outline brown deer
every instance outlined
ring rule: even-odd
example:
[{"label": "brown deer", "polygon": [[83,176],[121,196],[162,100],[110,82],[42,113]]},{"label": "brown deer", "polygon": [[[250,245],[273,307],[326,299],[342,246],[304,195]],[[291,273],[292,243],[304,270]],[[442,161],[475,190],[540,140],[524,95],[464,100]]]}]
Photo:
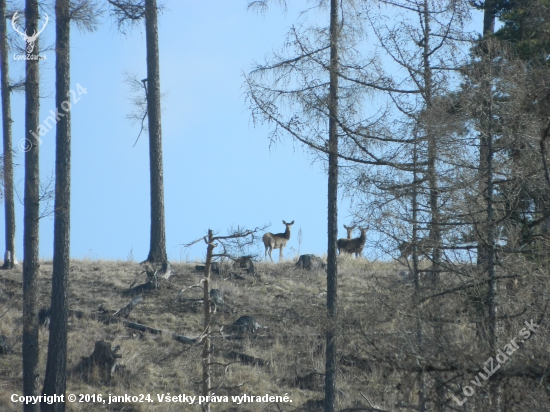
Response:
[{"label": "brown deer", "polygon": [[346,239],[342,238],[337,240],[337,246],[339,254],[341,254],[344,252],[350,253],[352,252],[347,252],[346,246],[349,241],[352,240],[352,233],[356,226],[351,226],[349,227],[345,225],[343,225],[344,227],[347,231],[347,237]]},{"label": "brown deer", "polygon": [[290,228],[295,222],[287,223],[283,219],[282,223],[287,227],[284,233],[273,234],[269,232],[264,234],[262,238],[263,242],[265,246],[265,257],[267,261],[267,256],[269,253],[269,257],[273,263],[271,253],[273,249],[280,249],[280,256],[279,261],[282,261],[283,257],[283,250],[287,243],[290,238],[291,232]]},{"label": "brown deer", "polygon": [[339,251],[351,254],[355,254],[356,258],[362,255],[362,252],[366,243],[366,234],[367,228],[360,228],[361,234],[359,238],[347,239],[339,239],[345,241],[343,248]]},{"label": "brown deer", "polygon": [[[413,255],[413,242],[404,241],[399,244],[398,248],[400,252],[400,259],[404,258],[407,261],[408,257]],[[418,255],[427,255],[431,250],[431,244],[429,238],[424,238],[417,241],[417,251]]]}]

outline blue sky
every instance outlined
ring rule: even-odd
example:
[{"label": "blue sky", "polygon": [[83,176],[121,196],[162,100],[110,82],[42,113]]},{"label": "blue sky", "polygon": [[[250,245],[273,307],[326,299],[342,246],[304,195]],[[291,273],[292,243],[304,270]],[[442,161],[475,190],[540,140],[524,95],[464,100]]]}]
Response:
[{"label": "blue sky", "polygon": [[[204,258],[204,243],[185,250],[180,246],[204,235],[209,228],[224,233],[231,226],[253,227],[271,223],[270,232],[283,232],[282,220],[296,221],[284,256],[293,257],[297,252],[321,254],[326,253],[326,174],[322,165],[290,138],[270,147],[267,126],[255,127],[245,104],[242,73],[250,70],[254,61],[261,62],[271,51],[280,47],[290,26],[296,22],[299,12],[312,5],[304,0],[292,1],[287,13],[274,4],[264,16],[246,10],[247,1],[228,2],[219,0],[188,1],[166,0],[166,11],[159,16],[159,33],[162,103],[166,229],[168,258],[175,262]],[[107,12],[98,30],[92,33],[81,33],[73,26],[71,48],[71,85],[76,92],[78,84],[88,90],[72,108],[72,169],[71,258],[126,260],[131,253],[137,262],[147,258],[149,244],[149,179],[148,138],[145,133],[133,148],[139,129],[125,118],[133,110],[130,100],[131,92],[125,81],[125,72],[135,74],[139,80],[146,77],[145,36],[143,23],[122,35]],[[54,16],[50,14],[50,21],[39,39],[48,59],[41,66],[41,123],[54,109]],[[23,181],[24,153],[16,148],[15,184],[20,201],[16,205],[17,235],[16,239],[17,257],[22,261]],[[41,139],[41,175],[44,183],[54,175],[55,129]],[[53,250],[53,216],[40,220],[40,257],[51,260]],[[24,94],[12,96],[14,147],[24,136]],[[340,197],[339,236],[346,236],[342,225],[350,222],[349,199]],[[24,62],[11,60],[10,74],[13,80],[22,78]],[[370,248],[368,241],[365,256],[380,257],[381,251]],[[481,28],[481,13],[474,13],[472,27]],[[302,233],[302,243],[297,242],[299,229]],[[4,231],[4,220],[0,218],[0,231]],[[324,20],[324,13],[315,16]]]},{"label": "blue sky", "polygon": [[[270,148],[267,127],[255,128],[245,105],[242,72],[249,70],[254,60],[259,61],[273,49],[280,46],[288,29],[306,2],[296,1],[286,14],[275,5],[264,17],[246,10],[246,1],[233,2],[209,0],[198,2],[173,1],[166,1],[167,10],[159,18],[161,88],[166,95],[162,103],[162,124],[164,159],[166,227],[168,257],[172,262],[200,259],[204,256],[204,245],[183,250],[180,245],[204,235],[209,228],[223,232],[232,225],[257,226],[272,222],[270,232],[284,231],[282,220],[295,221],[292,237],[285,252],[286,258],[294,255],[298,248],[297,232],[301,228],[303,239],[299,252],[322,254],[326,252],[326,176],[322,166],[290,139]],[[149,199],[148,144],[146,134],[132,147],[139,131],[125,117],[132,109],[129,99],[130,91],[124,80],[124,72],[135,73],[139,79],[146,78],[145,35],[143,25],[128,31],[126,36],[119,33],[109,16],[105,15],[99,30],[93,33],[81,33],[73,27],[71,53],[71,83],[75,92],[77,83],[88,90],[72,108],[72,179],[71,258],[81,258],[126,260],[131,250],[136,261],[147,258],[149,243]],[[45,51],[48,59],[41,65],[41,123],[54,109],[54,52]],[[42,137],[41,154],[41,175],[44,182],[54,174],[55,130]],[[51,260],[53,250],[53,217],[40,220],[40,257]],[[14,146],[24,136],[24,96],[20,94],[12,97]],[[15,190],[23,200],[23,152],[16,149]],[[17,234],[17,258],[22,261],[22,203],[16,204]],[[42,48],[54,44],[54,18],[50,15],[50,22],[40,38]],[[11,79],[18,79],[23,73],[23,62],[11,60]],[[348,200],[341,199],[339,226],[348,222]],[[4,230],[1,218],[0,231]]]}]

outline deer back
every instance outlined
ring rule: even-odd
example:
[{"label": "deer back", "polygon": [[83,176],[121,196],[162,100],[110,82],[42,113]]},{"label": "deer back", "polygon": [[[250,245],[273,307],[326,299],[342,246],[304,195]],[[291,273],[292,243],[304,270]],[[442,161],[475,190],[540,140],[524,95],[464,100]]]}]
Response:
[{"label": "deer back", "polygon": [[359,238],[352,239],[354,242],[354,247],[353,252],[357,253],[361,253],[366,243],[366,229],[361,229],[361,234]]},{"label": "deer back", "polygon": [[275,234],[268,232],[263,237],[263,241],[267,248],[270,246],[273,249],[284,247],[290,238],[291,232],[290,228],[295,222],[287,223],[283,221],[286,227],[285,233],[279,233]]},{"label": "deer back", "polygon": [[275,234],[269,233],[270,237],[270,240],[272,248],[276,249],[281,247],[282,246],[284,247],[290,238],[290,233],[287,235],[286,231],[285,233],[279,233]]},{"label": "deer back", "polygon": [[[407,258],[413,255],[413,242],[405,241],[399,244],[399,250],[401,253],[401,258]],[[419,255],[423,255],[429,252],[431,248],[430,239],[424,238],[417,241],[417,252]]]},{"label": "deer back", "polygon": [[361,234],[359,238],[347,239],[339,239],[337,242],[339,248],[344,251],[348,253],[353,253],[357,251],[361,252],[366,242],[366,230],[362,229]]},{"label": "deer back", "polygon": [[354,246],[353,239],[348,239],[340,238],[342,239],[338,239],[337,244],[338,249],[341,251],[350,253]]}]

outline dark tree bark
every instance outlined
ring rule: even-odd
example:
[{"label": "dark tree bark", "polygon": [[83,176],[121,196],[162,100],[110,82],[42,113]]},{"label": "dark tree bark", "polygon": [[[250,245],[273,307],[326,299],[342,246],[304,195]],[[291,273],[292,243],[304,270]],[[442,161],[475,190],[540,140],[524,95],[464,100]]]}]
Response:
[{"label": "dark tree bark", "polygon": [[338,45],[339,32],[338,17],[338,0],[331,0],[330,19],[330,75],[329,98],[329,150],[328,173],[328,245],[327,268],[327,296],[328,328],[326,334],[325,406],[325,412],[333,412],[335,408],[336,395],[337,351],[337,339],[338,333],[336,329],[337,305],[337,228],[338,212],[337,205],[338,183],[338,138],[337,129],[338,107],[338,72],[339,68]]},{"label": "dark tree bark", "polygon": [[157,0],[145,0],[145,12],[147,59],[147,101],[149,136],[150,176],[151,210],[151,223],[150,248],[147,262],[167,262],[165,231],[164,196],[162,150],[161,119],[159,54],[158,41]]},{"label": "dark tree bark", "polygon": [[496,8],[496,4],[495,0],[485,0],[484,5],[484,11],[483,34],[484,37],[494,34],[495,26]]},{"label": "dark tree bark", "polygon": [[[486,239],[478,250],[481,254],[481,258],[477,261],[482,264],[483,273],[487,272],[488,280],[488,290],[486,300],[486,305],[488,310],[487,329],[489,352],[496,353],[498,343],[497,332],[497,291],[498,287],[495,270],[495,229],[494,206],[493,162],[494,150],[492,100],[492,93],[493,83],[491,77],[486,74],[483,79],[482,86],[485,97],[483,104],[482,119],[481,118],[482,129],[480,139],[480,171],[483,188],[482,195],[485,201],[485,233]],[[485,40],[494,33],[495,19],[495,0],[486,0],[484,6],[484,16],[483,35]],[[491,401],[496,411],[500,411],[500,388],[498,380],[491,384],[490,391]],[[489,70],[492,63],[488,47],[484,44],[482,48],[483,70]]]},{"label": "dark tree bark", "polygon": [[[70,21],[69,0],[57,0],[55,5],[56,19],[56,106],[63,111],[64,116],[60,118],[56,128],[56,170],[54,224],[54,248],[51,305],[52,311],[48,349],[48,354],[43,392],[47,395],[64,395],[66,390],[67,331],[68,305],[67,301],[70,248],[70,191],[71,151],[70,91]],[[41,412],[52,411],[60,412],[65,410],[65,403],[59,403],[49,404],[41,403]]]},{"label": "dark tree bark", "polygon": [[432,281],[437,282],[441,268],[441,220],[439,204],[439,194],[437,168],[436,162],[438,155],[438,145],[437,138],[433,130],[431,114],[433,107],[433,93],[432,65],[430,59],[432,53],[430,41],[433,36],[430,27],[432,17],[430,7],[428,0],[424,0],[422,14],[424,35],[423,46],[423,58],[424,98],[428,115],[427,122],[425,126],[428,144],[428,149],[427,170],[429,186],[429,199],[431,215],[431,220],[429,224],[430,234],[430,239],[433,246],[432,271],[431,275]]},{"label": "dark tree bark", "polygon": [[[210,371],[211,353],[210,326],[211,321],[210,288],[210,272],[212,263],[213,251],[215,247],[213,232],[210,228],[208,231],[207,244],[207,252],[205,266],[205,274],[203,286],[204,312],[204,319],[203,323],[205,336],[202,351],[202,360],[203,364],[202,369],[202,395],[206,397],[210,394],[211,388],[210,389],[211,381]],[[210,412],[210,403],[206,403],[202,408],[203,412]]]},{"label": "dark tree bark", "polygon": [[[487,176],[489,167],[487,163],[489,155],[487,151],[488,150],[487,139],[480,135],[479,158],[479,171],[480,177],[479,182],[481,196],[487,196]],[[495,20],[495,0],[486,0],[483,4],[484,19],[483,22],[483,37],[486,39],[494,34]],[[489,257],[489,253],[487,240],[481,238],[478,234],[477,257],[477,263],[481,268],[487,268]],[[481,49],[484,56],[486,56],[488,52],[486,45],[482,45]],[[487,95],[490,83],[486,82],[483,85],[485,91],[483,92]],[[487,101],[484,104],[484,111],[487,115],[488,110],[487,105]],[[487,128],[486,121],[484,123],[485,128]],[[479,233],[484,231],[476,230]]]},{"label": "dark tree bark", "polygon": [[6,9],[6,0],[0,0],[0,16],[2,17],[0,21],[0,59],[2,112],[3,134],[4,186],[5,228],[5,243],[6,241],[3,269],[12,269],[17,262],[15,252],[15,219],[14,200],[13,177],[12,142],[12,132],[11,105],[10,96],[11,88],[9,82],[9,52],[7,38]]},{"label": "dark tree bark", "polygon": [[[39,143],[31,134],[37,132],[39,124],[39,60],[28,59],[26,63],[25,98],[25,125],[26,133],[25,150],[25,178],[24,201],[24,252],[23,275],[23,331],[22,342],[23,364],[23,395],[28,396],[36,396],[38,383],[37,379],[38,375],[37,368],[39,355],[38,338],[37,287],[37,280],[39,272]],[[26,0],[25,12],[26,32],[31,33],[38,31],[39,9],[37,0]],[[24,411],[38,411],[38,405],[24,404]],[[32,55],[38,55],[40,42],[36,41]]]}]

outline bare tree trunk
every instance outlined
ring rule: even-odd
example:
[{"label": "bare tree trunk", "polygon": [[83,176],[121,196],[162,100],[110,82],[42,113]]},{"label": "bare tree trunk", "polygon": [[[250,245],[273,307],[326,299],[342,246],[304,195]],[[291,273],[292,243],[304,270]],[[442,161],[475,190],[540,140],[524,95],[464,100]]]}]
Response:
[{"label": "bare tree trunk", "polygon": [[[487,145],[481,136],[480,138],[479,159],[479,171],[480,177],[479,181],[481,194],[486,196],[487,186],[486,187],[488,169],[487,158],[488,160]],[[494,34],[495,19],[494,0],[485,0],[484,7],[483,36],[486,38]],[[488,256],[489,253],[486,239],[479,238],[477,248],[477,264],[483,268],[487,267],[489,257]],[[490,87],[490,83],[485,82],[483,86],[485,89],[484,94],[488,93],[487,87]],[[483,45],[482,50],[483,55],[487,54],[487,47]],[[487,104],[485,101],[484,106],[484,112],[487,112]],[[476,232],[483,232],[479,230],[476,230]]]},{"label": "bare tree trunk", "polygon": [[[70,192],[71,152],[70,91],[70,17],[69,6],[70,0],[57,0],[55,5],[56,17],[56,107],[64,112],[56,127],[56,169],[54,223],[54,248],[51,305],[52,314],[51,319],[47,361],[43,393],[47,395],[64,395],[66,390],[67,331],[68,309],[68,284],[70,249]],[[41,412],[52,411],[61,412],[65,410],[65,403],[59,403],[49,404],[41,403]]]},{"label": "bare tree trunk", "polygon": [[162,149],[160,89],[159,57],[158,38],[157,7],[157,0],[145,0],[146,45],[147,49],[147,101],[149,136],[150,176],[151,206],[151,224],[150,249],[147,261],[152,262],[163,262],[167,261],[165,234],[164,195]]},{"label": "bare tree trunk", "polygon": [[433,84],[431,64],[429,59],[431,55],[430,44],[431,33],[430,24],[430,12],[428,0],[424,0],[423,18],[424,22],[423,57],[424,91],[424,99],[426,104],[427,122],[425,126],[428,144],[428,151],[427,168],[429,188],[429,200],[431,216],[430,226],[430,239],[433,246],[433,262],[431,275],[433,283],[437,281],[439,276],[441,259],[441,234],[440,221],[439,198],[438,177],[436,168],[437,152],[437,140],[432,125],[432,88]]},{"label": "bare tree trunk", "polygon": [[[202,377],[202,396],[209,396],[211,380],[210,372],[211,352],[210,330],[211,314],[209,288],[210,273],[214,246],[213,232],[209,228],[208,235],[208,240],[207,253],[205,267],[205,278],[203,286],[204,294],[203,293],[204,301],[204,339],[202,353],[203,370]],[[208,402],[202,406],[203,412],[210,412],[210,403]]]},{"label": "bare tree trunk", "polygon": [[337,128],[338,106],[338,72],[339,68],[338,47],[339,30],[338,23],[338,0],[331,0],[330,19],[330,75],[329,98],[329,153],[328,176],[328,245],[327,268],[327,294],[328,328],[326,334],[326,359],[325,382],[325,412],[333,412],[335,408],[336,396],[337,350],[337,339],[338,333],[336,329],[337,305],[337,223],[338,217],[337,202],[338,180],[338,141]]},{"label": "bare tree trunk", "polygon": [[15,217],[14,202],[12,146],[12,133],[11,104],[10,97],[11,87],[9,81],[9,52],[7,39],[6,10],[6,0],[0,0],[0,14],[1,18],[0,23],[0,59],[2,111],[3,133],[4,187],[5,227],[5,243],[6,241],[3,269],[12,269],[17,262],[15,252]]},{"label": "bare tree trunk", "polygon": [[[35,59],[26,60],[25,109],[26,144],[25,163],[24,216],[24,253],[23,276],[23,332],[22,341],[23,363],[23,396],[36,396],[38,381],[38,373],[37,369],[39,356],[38,335],[37,292],[37,280],[39,273],[39,142],[30,134],[37,132],[39,124],[39,61]],[[29,34],[38,29],[39,8],[37,0],[26,0],[25,12],[26,30]],[[24,404],[24,411],[29,412],[38,410],[38,405]],[[37,41],[34,46],[33,55],[39,53],[39,42]]]},{"label": "bare tree trunk", "polygon": [[[418,188],[419,186],[417,168],[418,158],[418,143],[417,145],[418,135],[415,130],[414,137],[413,162],[414,166],[413,173],[412,212],[412,241],[413,249],[412,253],[413,263],[413,277],[415,290],[414,295],[414,305],[416,310],[417,320],[417,325],[416,335],[419,357],[423,357],[423,345],[422,318],[421,289],[418,254],[418,215],[419,211],[418,196]],[[426,401],[425,374],[423,370],[419,376],[419,389],[418,412],[426,412]]]},{"label": "bare tree trunk", "polygon": [[[497,336],[497,282],[495,270],[495,229],[493,199],[494,195],[493,172],[493,162],[494,150],[493,146],[492,105],[492,77],[491,62],[490,52],[487,45],[483,45],[482,50],[484,63],[485,73],[482,85],[485,94],[481,123],[483,125],[480,146],[480,171],[482,176],[481,180],[485,186],[483,191],[486,209],[485,224],[486,239],[482,247],[482,257],[481,261],[483,269],[487,271],[487,275],[489,279],[486,301],[488,312],[487,330],[489,351],[491,355],[496,353],[498,343]],[[484,9],[484,19],[483,32],[485,39],[494,33],[495,19],[495,0],[485,0]],[[490,385],[490,399],[492,410],[496,412],[500,411],[500,386],[497,379]]]}]

